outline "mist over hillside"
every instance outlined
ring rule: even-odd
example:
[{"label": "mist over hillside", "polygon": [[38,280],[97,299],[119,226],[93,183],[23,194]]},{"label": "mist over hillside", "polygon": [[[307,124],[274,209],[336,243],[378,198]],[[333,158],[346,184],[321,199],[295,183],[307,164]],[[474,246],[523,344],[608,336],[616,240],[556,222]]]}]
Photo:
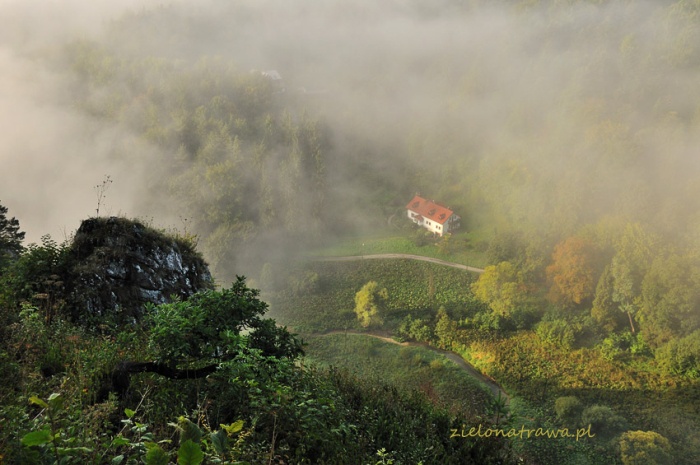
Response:
[{"label": "mist over hillside", "polygon": [[[113,5],[108,2],[49,4],[38,1],[1,3],[0,64],[0,119],[6,132],[0,144],[0,197],[35,242],[45,232],[59,238],[75,229],[79,220],[96,212],[95,189],[107,173],[114,180],[100,213],[141,216],[166,227],[187,227],[201,235],[205,251],[221,273],[257,273],[255,266],[323,236],[370,232],[417,190],[460,210],[467,228],[523,229],[558,238],[609,215],[645,223],[695,247],[700,225],[698,215],[698,89],[700,29],[692,2],[498,2],[328,1],[224,1]],[[188,143],[183,128],[201,106],[207,110],[209,136],[218,120],[228,143],[214,159],[203,153],[207,137]],[[280,72],[283,89],[265,84],[251,70]],[[264,140],[265,115],[271,115],[282,136]],[[254,99],[244,114],[242,98],[225,86],[234,82]],[[214,91],[226,97],[221,115],[213,111]],[[236,191],[211,186],[225,186],[235,173]]]}]

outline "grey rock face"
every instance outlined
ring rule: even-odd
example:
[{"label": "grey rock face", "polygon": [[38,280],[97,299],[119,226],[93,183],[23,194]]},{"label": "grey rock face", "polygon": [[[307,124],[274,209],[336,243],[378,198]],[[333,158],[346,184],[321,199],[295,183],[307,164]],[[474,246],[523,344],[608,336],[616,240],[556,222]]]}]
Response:
[{"label": "grey rock face", "polygon": [[198,291],[212,287],[212,279],[207,264],[189,244],[147,227],[135,221],[114,217],[110,218],[93,218],[83,221],[75,236],[70,252],[72,265],[71,272],[72,281],[70,301],[73,319],[92,325],[119,325],[137,323],[143,317],[146,304],[159,304],[171,301],[175,298],[185,298]]}]

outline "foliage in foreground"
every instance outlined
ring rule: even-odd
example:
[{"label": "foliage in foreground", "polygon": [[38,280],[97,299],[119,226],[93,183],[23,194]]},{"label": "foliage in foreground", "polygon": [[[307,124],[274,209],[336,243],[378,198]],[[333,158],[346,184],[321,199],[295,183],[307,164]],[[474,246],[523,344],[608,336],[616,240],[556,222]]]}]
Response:
[{"label": "foliage in foreground", "polygon": [[[375,463],[378,458],[398,464],[431,463],[502,463],[509,460],[507,443],[476,438],[451,440],[450,429],[460,427],[464,420],[437,409],[422,395],[375,382],[360,380],[343,371],[302,366],[294,361],[295,351],[282,356],[287,339],[279,337],[279,330],[265,333],[272,337],[255,339],[235,330],[249,327],[266,308],[240,280],[232,290],[203,293],[190,301],[156,307],[153,315],[163,315],[149,328],[129,328],[114,336],[94,334],[56,317],[50,324],[37,309],[25,306],[0,350],[0,371],[11,380],[0,388],[0,414],[6,421],[0,436],[0,454],[6,464],[92,464],[115,463],[132,464],[267,463]],[[115,366],[126,360],[159,360],[169,365],[198,367],[215,359],[217,368],[204,379],[171,379],[152,373],[133,374],[130,385],[120,398],[113,395],[102,401],[98,393]],[[192,315],[192,321],[175,312],[175,308]],[[198,318],[210,310],[214,312],[206,318]]]}]

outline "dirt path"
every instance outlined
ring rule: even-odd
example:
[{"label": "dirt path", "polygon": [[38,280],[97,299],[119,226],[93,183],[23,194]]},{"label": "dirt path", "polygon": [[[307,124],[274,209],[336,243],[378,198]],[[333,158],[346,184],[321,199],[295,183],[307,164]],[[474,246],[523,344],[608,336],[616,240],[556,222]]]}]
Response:
[{"label": "dirt path", "polygon": [[[433,351],[444,355],[455,363],[464,370],[487,386],[495,398],[501,397],[509,403],[509,398],[506,392],[491,378],[482,373],[456,353],[448,351],[441,350],[422,343],[408,342],[399,342],[390,337],[377,333],[364,333],[348,331],[336,330],[322,334],[324,335],[335,334],[348,334],[369,336],[390,343],[403,346],[420,346]],[[483,269],[447,261],[435,258],[409,254],[393,254],[378,254],[354,256],[320,257],[313,259],[316,261],[353,261],[371,259],[407,259],[424,261],[477,273],[484,273]]]},{"label": "dirt path", "polygon": [[326,257],[322,257],[314,258],[315,261],[352,261],[370,259],[407,259],[423,261],[465,270],[477,273],[484,273],[483,269],[447,261],[435,258],[409,254],[374,254],[370,255],[348,256]]},{"label": "dirt path", "polygon": [[424,343],[410,342],[400,342],[390,337],[379,333],[347,331],[341,330],[335,330],[321,334],[324,336],[334,334],[346,334],[372,337],[395,345],[421,347],[443,355],[455,363],[461,368],[475,378],[483,383],[491,392],[495,399],[500,396],[509,404],[509,396],[501,386],[497,384],[495,380],[482,373],[459,355],[453,352],[435,348]]}]

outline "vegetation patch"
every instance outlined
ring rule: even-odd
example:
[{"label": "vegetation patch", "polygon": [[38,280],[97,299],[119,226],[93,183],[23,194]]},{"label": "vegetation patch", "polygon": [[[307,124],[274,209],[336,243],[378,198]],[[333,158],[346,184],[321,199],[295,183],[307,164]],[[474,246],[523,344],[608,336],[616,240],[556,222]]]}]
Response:
[{"label": "vegetation patch", "polygon": [[[348,328],[362,329],[354,312],[356,295],[367,282],[376,281],[381,288],[388,292],[383,306],[385,314],[381,315],[384,322],[380,327],[386,330],[392,330],[398,327],[402,319],[412,313],[436,312],[441,305],[450,311],[466,313],[482,305],[471,295],[470,286],[474,279],[474,273],[430,263],[401,259],[363,260],[351,262],[312,262],[289,271],[281,283],[284,287],[271,295],[271,313],[279,321],[306,333]],[[314,276],[313,284],[306,287],[293,286],[297,279],[305,274]]]},{"label": "vegetation patch", "polygon": [[435,405],[474,420],[483,421],[493,413],[494,402],[490,392],[479,382],[443,355],[424,347],[393,344],[367,335],[341,333],[307,338],[306,358],[323,366],[335,366],[350,370],[359,377],[399,387],[409,392],[415,390],[424,393]]}]

